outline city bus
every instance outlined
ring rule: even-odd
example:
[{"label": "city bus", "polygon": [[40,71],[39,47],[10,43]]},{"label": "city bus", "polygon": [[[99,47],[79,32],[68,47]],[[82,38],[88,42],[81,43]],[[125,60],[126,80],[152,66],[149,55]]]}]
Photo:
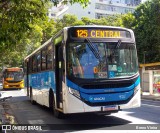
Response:
[{"label": "city bus", "polygon": [[88,26],[81,26],[65,27],[55,35],[24,59],[25,67],[26,90],[30,98],[31,103],[37,103],[48,107],[53,110],[55,117],[62,118],[65,114],[80,113],[92,113],[109,114],[117,112],[124,109],[139,107],[141,103],[140,100],[140,76],[138,70],[138,63],[136,45],[133,30],[125,28],[108,26]]},{"label": "city bus", "polygon": [[20,89],[24,88],[24,81],[23,76],[24,78],[23,68],[16,67],[13,67],[9,68],[5,68],[2,73],[4,74],[2,74],[3,82],[2,80],[3,88],[4,89]]}]

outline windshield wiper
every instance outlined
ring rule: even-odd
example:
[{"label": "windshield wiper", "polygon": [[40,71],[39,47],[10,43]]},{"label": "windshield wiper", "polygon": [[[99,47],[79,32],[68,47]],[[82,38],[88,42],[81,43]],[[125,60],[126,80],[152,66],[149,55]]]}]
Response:
[{"label": "windshield wiper", "polygon": [[118,41],[113,51],[113,55],[114,54],[116,53],[116,49],[118,49],[119,48],[121,44],[121,40],[118,40]]},{"label": "windshield wiper", "polygon": [[119,48],[121,44],[121,40],[118,40],[117,45],[116,44],[115,49],[118,49]]},{"label": "windshield wiper", "polygon": [[87,44],[90,49],[93,53],[94,55],[97,59],[101,59],[101,57],[98,50],[97,50],[93,44],[89,39],[89,38],[84,39],[88,42]]}]

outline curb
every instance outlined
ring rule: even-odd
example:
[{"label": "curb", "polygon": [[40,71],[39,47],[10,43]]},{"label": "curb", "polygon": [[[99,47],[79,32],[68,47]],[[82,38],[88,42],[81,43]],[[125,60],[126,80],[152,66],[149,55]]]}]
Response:
[{"label": "curb", "polygon": [[1,101],[0,110],[0,119],[2,123],[1,122],[1,126],[3,124],[16,124],[17,123],[14,116],[13,115],[12,111],[11,111],[10,107],[6,101],[2,102]]},{"label": "curb", "polygon": [[5,112],[5,111],[3,107],[3,102],[0,106],[0,125],[4,124],[5,122],[6,124],[5,118],[5,114],[4,116]]}]

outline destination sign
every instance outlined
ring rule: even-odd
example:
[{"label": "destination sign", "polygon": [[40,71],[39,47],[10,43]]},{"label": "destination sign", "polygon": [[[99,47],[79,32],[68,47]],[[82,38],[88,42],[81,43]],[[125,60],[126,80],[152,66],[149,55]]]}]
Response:
[{"label": "destination sign", "polygon": [[107,29],[75,29],[71,34],[72,37],[81,38],[131,38],[131,36],[129,32],[128,31],[120,30],[115,30],[111,29],[113,30]]}]

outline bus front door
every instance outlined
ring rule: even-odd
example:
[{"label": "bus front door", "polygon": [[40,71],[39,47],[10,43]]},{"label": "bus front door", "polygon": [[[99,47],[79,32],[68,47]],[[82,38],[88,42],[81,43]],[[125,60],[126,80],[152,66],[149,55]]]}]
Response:
[{"label": "bus front door", "polygon": [[56,62],[55,67],[56,85],[56,100],[57,108],[62,109],[62,89],[63,75],[63,67],[64,69],[63,64],[64,66],[62,47],[61,45],[57,45],[56,48],[56,57],[55,64]]}]

